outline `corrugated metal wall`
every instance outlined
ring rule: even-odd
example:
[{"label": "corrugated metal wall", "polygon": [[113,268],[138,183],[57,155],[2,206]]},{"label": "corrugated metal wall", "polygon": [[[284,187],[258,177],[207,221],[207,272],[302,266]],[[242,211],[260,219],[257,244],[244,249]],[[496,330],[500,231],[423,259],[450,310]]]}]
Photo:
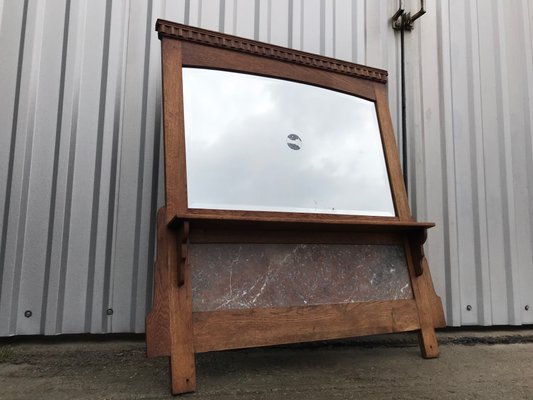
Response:
[{"label": "corrugated metal wall", "polygon": [[[142,332],[151,294],[155,210],[162,202],[160,143],[160,49],[154,29],[155,19],[159,17],[383,68],[389,70],[389,94],[394,122],[399,114],[398,88],[399,42],[388,21],[397,5],[395,0],[106,0],[0,0],[0,336],[19,334],[46,334],[92,332]],[[493,1],[428,0],[428,12],[406,36],[408,59],[408,120],[410,140],[410,193],[414,212],[421,218],[437,222],[427,246],[436,289],[443,298],[449,325],[533,323],[533,310],[525,311],[525,305],[533,305],[533,151],[532,138],[533,92],[533,4],[527,0],[509,2]],[[417,1],[407,7],[414,11]]]},{"label": "corrugated metal wall", "polygon": [[431,2],[429,12],[413,35],[409,50],[413,57],[410,67],[409,122],[414,134],[410,159],[416,186],[411,191],[418,217],[437,221],[440,226],[431,233],[429,249],[439,293],[446,299],[448,325],[533,324],[533,149],[532,145],[533,131],[533,3],[527,0],[510,2],[449,0]]}]

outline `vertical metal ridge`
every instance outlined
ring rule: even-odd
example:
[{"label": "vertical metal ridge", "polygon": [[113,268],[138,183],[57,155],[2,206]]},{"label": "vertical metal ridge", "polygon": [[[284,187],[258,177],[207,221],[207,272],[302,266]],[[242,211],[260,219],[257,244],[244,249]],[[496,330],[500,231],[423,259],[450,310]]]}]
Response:
[{"label": "vertical metal ridge", "polygon": [[333,58],[337,58],[337,31],[336,27],[337,7],[337,1],[336,1],[332,3],[332,27],[333,25],[332,34],[332,56]]},{"label": "vertical metal ridge", "polygon": [[267,28],[267,42],[271,43],[272,39],[272,0],[268,0],[268,4],[266,20]]},{"label": "vertical metal ridge", "polygon": [[51,191],[51,198],[49,212],[49,223],[47,237],[47,244],[45,264],[44,284],[41,308],[41,328],[44,334],[47,317],[47,309],[49,292],[52,252],[55,223],[55,211],[56,206],[59,160],[60,146],[62,135],[61,127],[63,116],[65,88],[65,83],[66,65],[68,45],[68,35],[70,23],[70,14],[71,0],[67,0],[65,4],[64,21],[62,44],[61,63],[58,106],[57,112],[53,168]]},{"label": "vertical metal ridge", "polygon": [[140,144],[139,147],[139,159],[137,175],[136,212],[136,217],[134,247],[131,299],[130,318],[130,329],[135,332],[135,325],[137,309],[137,295],[139,272],[140,267],[139,263],[141,228],[143,197],[144,170],[145,168],[145,149],[147,126],[147,104],[149,76],[150,69],[149,67],[152,29],[151,25],[152,15],[152,0],[147,2],[147,11],[145,31],[144,61],[142,91]]},{"label": "vertical metal ridge", "polygon": [[353,36],[352,45],[352,61],[357,63],[364,64],[366,63],[365,28],[365,3],[360,0],[356,0],[352,2],[352,38]]},{"label": "vertical metal ridge", "polygon": [[325,56],[326,52],[326,40],[325,36],[326,26],[326,22],[325,18],[326,14],[325,4],[325,0],[320,0],[320,54]]},{"label": "vertical metal ridge", "polygon": [[192,0],[185,0],[185,4],[184,19],[184,24],[189,25],[190,23],[190,11],[191,7],[190,6],[190,1]]},{"label": "vertical metal ridge", "polygon": [[[15,263],[14,267],[15,269],[13,292],[13,301],[11,305],[11,312],[10,331],[15,332],[18,320],[17,315],[18,311],[22,271],[24,267],[23,261],[24,259],[25,235],[27,224],[28,202],[29,194],[30,178],[35,126],[37,93],[39,77],[39,72],[37,68],[33,68],[29,75],[29,85],[28,90],[29,94],[27,115],[26,138],[24,149],[22,177],[22,186],[18,219],[19,220],[17,232]],[[42,39],[42,34],[44,19],[44,5],[41,3],[36,6],[35,17],[35,32],[33,36],[32,51],[31,57],[32,65],[39,65],[41,56],[41,47],[35,44]]]},{"label": "vertical metal ridge", "polygon": [[[297,47],[296,46],[297,49],[304,50],[304,45],[305,41],[304,34],[304,25],[305,23],[304,18],[305,4],[304,0],[300,0],[299,4],[300,6],[300,11],[298,17],[298,33],[299,43]],[[297,14],[296,12],[295,15]]]},{"label": "vertical metal ridge", "polygon": [[[533,100],[533,33],[531,23],[533,20],[529,1],[522,0],[522,15],[524,28],[522,33],[524,37],[525,49],[525,55],[527,92],[524,96],[524,100],[526,112],[524,114],[525,122],[525,126],[529,128],[529,134],[525,135],[526,141],[525,146],[526,160],[527,182],[529,205],[529,219],[528,223],[529,231],[529,241],[533,242],[533,132]],[[522,299],[526,305],[530,305],[533,298],[531,291],[521,290]],[[533,322],[533,317],[529,315],[529,318],[524,317],[524,323],[529,323]]]},{"label": "vertical metal ridge", "polygon": [[441,138],[443,182],[443,220],[444,224],[443,233],[445,251],[444,260],[446,287],[446,302],[447,324],[456,326],[460,324],[459,312],[460,300],[454,303],[454,299],[459,299],[458,278],[456,269],[458,262],[456,236],[457,225],[456,221],[455,188],[455,173],[453,156],[454,152],[453,127],[451,111],[448,102],[452,99],[451,86],[451,68],[449,60],[451,48],[450,38],[446,34],[450,29],[449,10],[444,3],[439,3],[440,7],[437,20],[438,29],[439,67],[441,78],[439,82],[441,97],[439,113],[444,133]]},{"label": "vertical metal ridge", "polygon": [[[427,182],[428,180],[426,167],[420,171],[421,179],[420,185],[418,185],[417,172],[419,171],[416,160],[411,168],[411,175],[408,180],[410,183],[410,187],[414,196],[409,196],[412,215],[419,219],[426,219],[428,207],[427,198]],[[424,107],[425,103],[423,83],[413,88],[413,92],[418,95],[418,107],[413,107],[414,112],[419,113],[420,118],[413,118],[413,126],[417,121],[420,125],[420,130],[421,134],[419,140],[419,149],[417,149],[417,140],[412,140],[415,146],[413,154],[418,154],[422,165],[426,165],[426,160],[427,148],[426,143],[427,139],[425,134],[426,130],[426,122],[424,118]],[[421,41],[422,30],[421,25],[416,34],[417,38],[417,46],[416,55],[418,55],[417,80],[422,83],[423,64],[422,57],[422,39]],[[419,203],[422,202],[422,210],[420,210]],[[418,195],[422,195],[421,202]],[[422,189],[417,190],[418,186]],[[367,42],[367,48],[369,47]]]},{"label": "vertical metal ridge", "polygon": [[289,0],[288,3],[288,42],[287,47],[292,48],[293,48],[293,37],[294,21],[293,23],[294,15],[294,0]]},{"label": "vertical metal ridge", "polygon": [[4,0],[0,1],[0,31],[2,27],[3,15],[4,5],[4,1],[2,1]]},{"label": "vertical metal ridge", "polygon": [[198,16],[197,25],[195,26],[201,27],[203,22],[202,20],[202,16],[203,0],[197,0],[198,8]]},{"label": "vertical metal ridge", "polygon": [[260,2],[259,0],[255,0],[254,7],[254,32],[253,36],[254,40],[259,40],[260,24]]},{"label": "vertical metal ridge", "polygon": [[495,31],[499,34],[496,43],[496,53],[498,62],[496,64],[498,75],[498,81],[496,85],[498,94],[497,99],[498,107],[500,111],[499,126],[501,134],[499,135],[500,147],[504,151],[499,153],[502,166],[500,173],[500,178],[506,193],[502,193],[503,210],[504,214],[507,218],[504,218],[504,245],[506,265],[505,270],[509,318],[509,323],[514,324],[519,323],[521,318],[519,313],[517,313],[514,295],[513,295],[519,273],[516,267],[517,252],[516,243],[516,228],[514,192],[512,170],[512,145],[511,130],[509,118],[508,91],[508,86],[506,80],[508,76],[506,63],[505,34],[502,5],[496,1],[496,12],[494,15]]},{"label": "vertical metal ridge", "polygon": [[232,9],[232,29],[231,33],[235,35],[237,31],[237,6],[236,2],[239,0],[234,0],[233,6]]},{"label": "vertical metal ridge", "polygon": [[220,0],[220,4],[219,21],[219,26],[218,28],[220,32],[225,32],[225,14],[226,4],[226,0]]},{"label": "vertical metal ridge", "polygon": [[[77,141],[78,117],[80,102],[81,78],[81,58],[84,56],[76,50],[75,57],[76,62],[74,67],[73,82],[72,105],[72,114],[70,122],[70,140],[68,152],[68,158],[65,206],[65,212],[63,218],[62,246],[59,267],[60,268],[59,277],[58,310],[57,314],[56,327],[56,332],[62,332],[64,312],[66,284],[66,278],[68,266],[70,233],[71,227],[72,196],[74,176],[75,158],[76,143]],[[76,38],[76,49],[83,48],[83,42],[85,37],[86,21],[86,14],[82,12],[86,7],[86,3],[84,0],[79,6],[77,20],[82,22],[78,26]]]},{"label": "vertical metal ridge", "polygon": [[363,34],[364,40],[363,38],[364,48],[364,63],[368,65],[368,58],[369,60],[368,53],[368,13],[367,0],[362,0],[363,16],[364,16],[363,21]]},{"label": "vertical metal ridge", "polygon": [[352,38],[351,43],[352,47],[351,62],[362,63],[358,56],[359,56],[359,39],[357,28],[357,0],[351,1],[351,31],[352,29],[351,36]]},{"label": "vertical metal ridge", "polygon": [[[107,238],[105,257],[104,291],[103,295],[102,310],[103,315],[106,315],[106,310],[112,306],[113,298],[113,276],[117,226],[116,225],[116,218],[118,206],[118,193],[120,189],[120,181],[119,181],[121,149],[120,143],[122,138],[122,133],[124,113],[124,96],[125,98],[124,84],[127,65],[127,33],[129,30],[129,17],[131,13],[131,5],[128,1],[124,11],[124,17],[125,25],[122,31],[121,42],[122,46],[122,61],[121,66],[117,71],[117,82],[115,90],[115,100],[112,148],[112,155],[110,175],[108,207]],[[102,328],[103,333],[112,331],[112,317],[103,319]]]},{"label": "vertical metal ridge", "polygon": [[[474,67],[473,65],[476,54],[474,47],[474,40],[470,33],[472,28],[472,15],[470,7],[470,3],[464,5],[464,24],[462,33],[465,38],[465,53],[473,56],[465,58],[465,73],[466,81],[464,87],[467,92],[465,98],[467,101],[466,113],[470,116],[466,121],[465,126],[466,130],[463,134],[468,136],[467,138],[469,153],[468,159],[463,161],[468,167],[467,173],[469,181],[468,189],[471,205],[466,209],[472,218],[472,240],[471,245],[466,248],[472,248],[473,257],[463,264],[468,267],[464,269],[461,281],[464,282],[463,288],[473,283],[473,287],[467,290],[469,298],[465,299],[470,303],[474,304],[473,308],[474,312],[464,319],[467,324],[479,323],[482,316],[483,310],[479,300],[480,296],[479,287],[480,276],[478,260],[480,259],[481,251],[481,246],[479,230],[478,217],[476,211],[476,200],[479,196],[478,191],[479,184],[477,179],[478,163],[478,159],[476,141],[477,132],[476,127],[476,111],[474,82],[475,78],[473,71]],[[465,220],[461,217],[463,224],[460,231],[470,231],[470,226],[466,227],[464,225]],[[463,253],[469,251],[463,248]],[[459,240],[461,243],[466,241]]]},{"label": "vertical metal ridge", "polygon": [[[24,0],[19,45],[17,65],[17,69],[14,104],[14,109],[13,113],[8,168],[6,187],[6,191],[4,197],[4,212],[2,218],[2,227],[0,239],[0,264],[1,268],[0,279],[0,290],[4,288],[4,268],[6,260],[6,251],[8,224],[11,207],[11,191],[13,180],[15,152],[16,139],[18,128],[18,117],[19,111],[22,74],[23,59],[26,40],[26,31],[28,8],[28,0]],[[11,295],[11,302],[14,303],[15,296]],[[10,334],[14,333],[11,328],[7,328]],[[12,320],[13,315],[10,315],[10,321]],[[9,326],[12,327],[11,321]]]},{"label": "vertical metal ridge", "polygon": [[93,193],[90,234],[87,282],[85,304],[85,331],[91,331],[91,327],[93,311],[94,285],[95,273],[96,247],[98,228],[98,216],[100,208],[100,203],[102,172],[102,158],[104,135],[104,126],[107,102],[107,87],[109,68],[109,57],[112,3],[107,1],[105,9],[104,26],[104,40],[102,52],[102,60],[100,84],[100,99],[98,113],[97,135],[94,168],[94,174]]},{"label": "vertical metal ridge", "polygon": [[356,6],[357,0],[353,0],[351,3],[351,60],[352,62],[361,63],[361,60],[358,59],[358,47],[359,49],[358,40],[359,38],[357,34],[357,15]]},{"label": "vertical metal ridge", "polygon": [[[481,83],[479,90],[480,114],[480,129],[482,137],[480,139],[480,150],[483,155],[483,175],[481,180],[483,183],[484,197],[477,202],[482,205],[483,213],[480,209],[480,218],[483,222],[484,235],[482,243],[484,243],[484,254],[485,258],[480,260],[480,262],[486,261],[480,267],[484,272],[481,276],[483,284],[482,290],[483,308],[483,323],[492,324],[493,320],[491,289],[492,285],[491,280],[490,266],[489,231],[489,227],[488,223],[489,219],[489,207],[487,195],[487,167],[488,157],[485,150],[485,136],[486,128],[484,122],[483,115],[484,103],[482,94]],[[476,30],[476,37],[478,49],[481,49],[481,38],[479,22],[479,13],[480,7],[476,0],[477,21]],[[481,55],[479,52],[479,67],[478,72],[481,82]]]},{"label": "vertical metal ridge", "polygon": [[[450,130],[446,129],[450,140],[446,142],[445,156],[446,168],[446,183],[447,201],[446,212],[448,220],[447,226],[450,258],[450,263],[448,267],[450,271],[450,280],[448,283],[451,287],[451,295],[449,299],[453,322],[456,326],[462,324],[461,314],[460,310],[462,305],[461,290],[459,247],[458,239],[459,221],[457,205],[457,178],[456,167],[457,163],[456,158],[457,150],[455,137],[457,133],[454,126],[453,103],[454,95],[452,67],[452,46],[451,39],[452,23],[451,10],[448,6],[447,19],[447,49],[448,57],[447,63],[449,91],[445,97],[445,103],[449,103],[449,112],[448,117]],[[453,303],[454,298],[458,300]]]},{"label": "vertical metal ridge", "polygon": [[[458,289],[461,305],[460,314],[461,324],[472,324],[475,318],[476,307],[475,298],[476,289],[472,266],[475,265],[475,251],[472,245],[475,241],[472,225],[473,205],[472,160],[470,156],[472,150],[469,126],[470,120],[467,116],[471,114],[470,89],[471,80],[470,80],[468,59],[469,49],[469,38],[466,34],[468,24],[466,5],[462,3],[450,8],[449,20],[453,22],[454,29],[450,28],[449,34],[451,43],[456,43],[450,54],[451,71],[462,71],[462,73],[451,75],[451,106],[454,144],[453,151],[455,174],[455,211],[457,224],[456,231],[456,238],[458,258],[456,267],[458,279]],[[469,310],[465,309],[465,304],[471,305]]]},{"label": "vertical metal ridge", "polygon": [[486,283],[490,277],[488,266],[488,233],[486,221],[488,217],[486,203],[485,166],[486,162],[483,143],[484,139],[484,133],[482,116],[483,100],[481,94],[479,47],[479,24],[477,12],[479,2],[475,1],[465,5],[467,11],[465,32],[469,45],[467,52],[473,56],[467,60],[468,69],[471,76],[469,89],[469,102],[472,106],[470,122],[470,144],[474,155],[471,159],[472,167],[472,183],[474,210],[473,219],[475,261],[474,265],[475,271],[477,296],[476,301],[477,323],[487,325],[491,320],[491,301],[486,296],[487,291],[490,291],[490,284]]},{"label": "vertical metal ridge", "polygon": [[492,305],[490,317],[495,324],[508,323],[508,314],[505,305],[506,288],[505,283],[505,233],[503,229],[503,217],[501,198],[501,186],[505,183],[501,181],[500,148],[499,140],[502,133],[499,127],[499,112],[497,88],[497,56],[494,42],[497,38],[494,29],[495,12],[492,2],[478,8],[478,26],[480,42],[480,67],[481,80],[490,83],[481,85],[482,109],[482,119],[484,138],[484,150],[488,161],[485,165],[485,186],[487,194],[485,204],[489,217],[487,221],[487,227],[488,233],[487,238],[489,257],[488,268],[489,294],[494,300]]}]

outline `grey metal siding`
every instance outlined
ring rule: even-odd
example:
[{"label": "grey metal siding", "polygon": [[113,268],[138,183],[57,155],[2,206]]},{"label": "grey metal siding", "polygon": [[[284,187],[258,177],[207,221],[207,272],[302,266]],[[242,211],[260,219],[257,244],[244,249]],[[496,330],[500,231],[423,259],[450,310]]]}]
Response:
[{"label": "grey metal siding", "polygon": [[532,160],[532,36],[533,6],[530,1],[505,2],[497,1],[455,1],[432,2],[428,13],[411,39],[410,49],[415,65],[411,65],[410,125],[413,133],[411,169],[415,174],[411,197],[418,217],[436,221],[440,225],[430,233],[428,248],[438,290],[445,298],[449,325],[470,325],[530,324],[533,320],[532,311],[525,308],[532,305],[533,261],[531,250],[533,221]]},{"label": "grey metal siding", "polygon": [[[399,115],[399,42],[388,20],[398,6],[395,0],[99,0],[0,0],[0,335],[95,332],[142,332],[151,296],[155,211],[163,202],[161,154],[160,51],[153,24],[159,17],[383,68],[389,70],[389,97],[395,126]],[[525,305],[533,306],[533,233],[533,148],[532,137],[533,93],[533,5],[529,2],[431,0],[427,2],[428,13],[407,34],[408,123],[410,140],[410,199],[418,219],[435,221],[438,227],[431,231],[427,247],[436,290],[443,298],[449,325],[532,324],[533,311],[525,311]],[[418,2],[411,1],[407,8],[414,11]]]}]

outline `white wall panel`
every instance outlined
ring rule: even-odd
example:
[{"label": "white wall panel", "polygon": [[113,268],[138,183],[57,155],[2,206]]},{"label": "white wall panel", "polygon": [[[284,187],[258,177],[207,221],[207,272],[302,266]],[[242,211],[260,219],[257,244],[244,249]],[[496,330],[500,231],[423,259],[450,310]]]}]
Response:
[{"label": "white wall panel", "polygon": [[[394,124],[399,127],[399,35],[390,27],[390,17],[398,6],[396,0],[97,0],[0,0],[0,336],[23,334],[142,332],[151,297],[155,210],[162,204],[160,45],[153,27],[158,17],[382,68],[389,70],[389,97]],[[533,293],[533,139],[533,5],[527,0],[510,2],[492,1],[427,0],[428,13],[416,22],[414,31],[406,33],[410,197],[414,213],[422,220],[436,221],[437,227],[431,230],[427,249],[437,292],[443,297],[449,325],[533,324]],[[419,1],[406,1],[408,10],[414,12]]]}]

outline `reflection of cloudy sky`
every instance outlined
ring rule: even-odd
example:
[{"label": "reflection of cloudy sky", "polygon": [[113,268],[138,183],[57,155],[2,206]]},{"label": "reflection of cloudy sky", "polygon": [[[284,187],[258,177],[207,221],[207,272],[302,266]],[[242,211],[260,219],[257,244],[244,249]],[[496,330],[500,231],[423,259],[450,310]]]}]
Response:
[{"label": "reflection of cloudy sky", "polygon": [[[375,111],[374,103],[334,91],[281,80],[220,71],[183,68],[188,194],[189,208],[200,208],[331,213],[374,215],[395,215],[392,202]],[[291,150],[287,144],[288,134],[296,134],[302,139],[301,150]]]}]

